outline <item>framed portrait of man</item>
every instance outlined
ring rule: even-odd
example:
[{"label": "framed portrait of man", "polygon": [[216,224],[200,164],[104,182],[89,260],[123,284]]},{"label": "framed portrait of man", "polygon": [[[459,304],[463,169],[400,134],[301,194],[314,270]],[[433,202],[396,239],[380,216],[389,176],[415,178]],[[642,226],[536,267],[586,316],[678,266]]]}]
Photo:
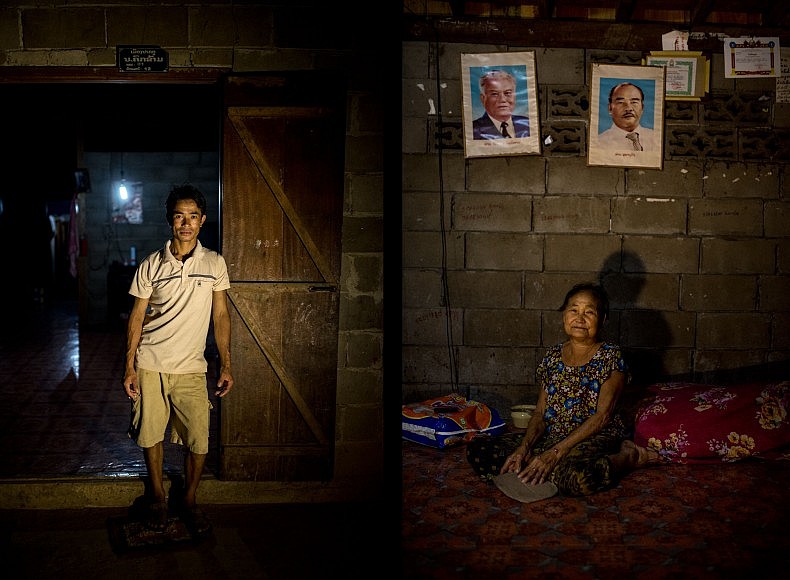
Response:
[{"label": "framed portrait of man", "polygon": [[463,103],[464,148],[466,157],[477,157],[540,154],[540,130],[537,101],[537,88],[534,50],[525,52],[470,54],[461,54]]},{"label": "framed portrait of man", "polygon": [[593,63],[591,74],[591,98],[587,164],[593,166],[617,166],[661,169],[663,164],[665,81],[665,66],[610,65]]}]

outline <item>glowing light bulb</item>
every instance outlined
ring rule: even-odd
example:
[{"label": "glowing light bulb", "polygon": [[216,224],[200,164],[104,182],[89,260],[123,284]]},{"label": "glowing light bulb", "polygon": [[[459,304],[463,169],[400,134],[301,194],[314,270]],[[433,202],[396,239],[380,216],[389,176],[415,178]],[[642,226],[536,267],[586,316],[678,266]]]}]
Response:
[{"label": "glowing light bulb", "polygon": [[126,186],[124,182],[123,181],[119,187],[119,195],[121,200],[127,200],[128,198],[128,192]]}]

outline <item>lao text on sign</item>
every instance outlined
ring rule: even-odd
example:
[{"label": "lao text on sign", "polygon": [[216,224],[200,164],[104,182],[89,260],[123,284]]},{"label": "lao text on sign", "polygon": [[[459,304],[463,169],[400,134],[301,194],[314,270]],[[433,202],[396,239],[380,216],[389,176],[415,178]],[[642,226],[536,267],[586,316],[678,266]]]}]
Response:
[{"label": "lao text on sign", "polygon": [[117,46],[117,63],[118,69],[122,72],[168,72],[169,60],[167,52],[163,49],[157,46]]}]

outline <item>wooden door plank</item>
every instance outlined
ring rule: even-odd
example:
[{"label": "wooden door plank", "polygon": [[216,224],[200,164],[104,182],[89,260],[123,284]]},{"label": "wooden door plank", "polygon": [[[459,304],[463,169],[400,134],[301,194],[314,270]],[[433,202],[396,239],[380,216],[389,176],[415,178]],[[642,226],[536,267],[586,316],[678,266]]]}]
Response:
[{"label": "wooden door plank", "polygon": [[263,336],[261,329],[257,327],[253,328],[251,321],[255,319],[253,312],[248,308],[244,302],[239,301],[232,288],[228,293],[229,300],[236,309],[258,347],[273,369],[282,385],[306,422],[316,439],[323,445],[328,444],[328,439],[321,426],[301,395],[295,382],[286,369],[272,347],[271,342],[267,337]]},{"label": "wooden door plank", "polygon": [[282,186],[282,182],[273,168],[269,165],[251,133],[243,121],[243,117],[238,111],[236,115],[229,115],[235,129],[260,171],[261,176],[266,182],[294,228],[298,233],[309,254],[325,281],[330,284],[336,284],[337,282],[329,264],[312,239],[308,231],[303,225]]},{"label": "wooden door plank", "polygon": [[[224,109],[222,167],[223,250],[231,277],[230,302],[237,395],[222,401],[220,459],[222,478],[262,481],[330,480],[334,465],[334,436],[336,408],[343,191],[345,87],[312,72],[294,73],[257,73],[239,78],[232,74],[223,86]],[[303,90],[317,84],[325,88],[318,93]]]}]

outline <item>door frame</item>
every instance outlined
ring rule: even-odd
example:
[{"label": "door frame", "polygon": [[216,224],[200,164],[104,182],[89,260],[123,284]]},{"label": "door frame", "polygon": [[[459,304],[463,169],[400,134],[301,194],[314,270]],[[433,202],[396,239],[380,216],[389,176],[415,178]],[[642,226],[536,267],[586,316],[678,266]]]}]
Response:
[{"label": "door frame", "polygon": [[[140,85],[214,85],[219,89],[222,77],[232,71],[228,68],[176,69],[161,73],[126,73],[118,71],[116,67],[48,67],[0,67],[0,85],[70,84],[89,84],[104,85],[117,84]],[[217,415],[217,433],[219,433],[221,416]],[[218,147],[221,147],[221,134],[217,134]],[[213,469],[219,470],[219,458]],[[218,436],[216,441],[209,444],[219,445]],[[219,201],[221,213],[221,196]]]},{"label": "door frame", "polygon": [[143,84],[208,84],[217,83],[223,75],[232,71],[228,68],[212,68],[176,69],[165,72],[150,73],[130,72],[121,72],[113,67],[17,67],[0,67],[0,84],[75,83],[120,83]]}]

